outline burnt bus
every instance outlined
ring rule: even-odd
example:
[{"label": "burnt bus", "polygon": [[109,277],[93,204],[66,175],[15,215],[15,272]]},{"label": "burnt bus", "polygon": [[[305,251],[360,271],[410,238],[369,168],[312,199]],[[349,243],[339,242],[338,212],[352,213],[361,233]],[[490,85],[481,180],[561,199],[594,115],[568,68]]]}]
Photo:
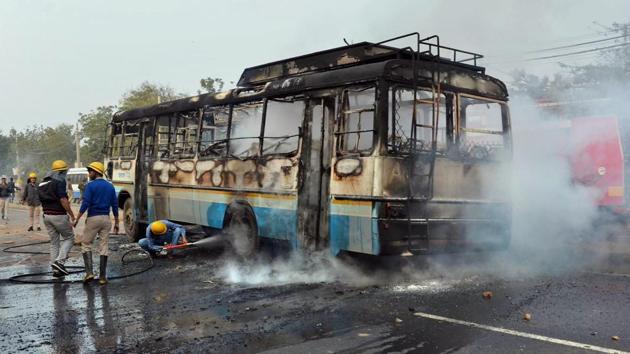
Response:
[{"label": "burnt bus", "polygon": [[419,253],[450,250],[505,247],[510,240],[511,207],[508,189],[511,138],[506,85],[485,73],[485,69],[476,64],[481,55],[441,46],[436,35],[422,40],[417,33],[394,39],[411,38],[415,48],[363,42],[244,69],[236,88],[223,92],[200,95],[116,113],[109,127],[106,163],[119,195],[119,205],[124,211],[124,228],[131,239],[138,239],[147,223],[159,219],[204,226],[211,237],[223,233],[238,239],[242,256],[254,253],[262,239],[285,242],[295,249],[315,250],[328,248],[335,255],[343,251],[376,255]]}]

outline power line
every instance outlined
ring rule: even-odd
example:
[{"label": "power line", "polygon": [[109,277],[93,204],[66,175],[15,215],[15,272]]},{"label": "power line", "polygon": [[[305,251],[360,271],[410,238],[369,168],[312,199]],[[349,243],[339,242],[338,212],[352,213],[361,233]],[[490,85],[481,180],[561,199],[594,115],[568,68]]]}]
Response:
[{"label": "power line", "polygon": [[621,47],[630,45],[630,42],[625,42],[627,43],[622,43],[614,45],[607,46],[605,47],[601,47],[585,50],[573,52],[554,55],[548,56],[538,57],[526,59],[525,61],[533,61],[540,60],[549,59],[568,56],[599,51],[604,50]]},{"label": "power line", "polygon": [[527,54],[533,53],[537,53],[549,51],[554,51],[554,50],[570,48],[597,43],[624,38],[624,34],[619,36],[613,37],[595,40],[580,43],[555,47],[547,48],[536,50],[525,52]]}]

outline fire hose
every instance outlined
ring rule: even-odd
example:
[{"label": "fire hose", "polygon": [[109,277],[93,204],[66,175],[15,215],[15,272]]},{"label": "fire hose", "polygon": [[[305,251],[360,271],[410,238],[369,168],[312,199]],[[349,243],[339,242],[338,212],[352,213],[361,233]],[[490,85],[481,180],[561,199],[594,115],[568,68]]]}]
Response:
[{"label": "fire hose", "polygon": [[[31,279],[29,278],[40,276],[50,275],[52,271],[44,271],[46,272],[29,273],[16,275],[8,278],[8,280],[16,283],[37,284],[64,283],[82,283],[81,279],[72,280],[52,279]],[[144,273],[154,267],[153,259],[149,253],[140,248],[133,248],[122,254],[121,259],[123,266],[132,262],[127,262],[125,257],[133,253],[140,253],[144,256],[141,258],[150,260],[148,266],[136,271],[130,273],[108,277],[108,280],[113,280],[126,278]],[[1,251],[9,253],[36,254],[49,254],[48,252],[34,251],[22,251],[14,250],[17,248],[47,244],[51,241],[41,241],[32,243],[17,245],[5,248]],[[69,270],[68,274],[75,274],[84,272],[84,267],[80,266],[65,266]]]}]

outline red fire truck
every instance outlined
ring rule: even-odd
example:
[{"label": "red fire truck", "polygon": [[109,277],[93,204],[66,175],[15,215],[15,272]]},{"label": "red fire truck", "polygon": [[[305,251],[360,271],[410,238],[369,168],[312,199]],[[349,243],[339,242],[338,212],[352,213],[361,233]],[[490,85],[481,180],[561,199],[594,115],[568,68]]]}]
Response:
[{"label": "red fire truck", "polygon": [[598,193],[598,205],[622,213],[630,211],[625,204],[624,163],[624,155],[619,120],[614,116],[605,116],[601,117],[584,117],[571,119],[569,132],[570,146],[569,155],[574,182],[592,187]]}]

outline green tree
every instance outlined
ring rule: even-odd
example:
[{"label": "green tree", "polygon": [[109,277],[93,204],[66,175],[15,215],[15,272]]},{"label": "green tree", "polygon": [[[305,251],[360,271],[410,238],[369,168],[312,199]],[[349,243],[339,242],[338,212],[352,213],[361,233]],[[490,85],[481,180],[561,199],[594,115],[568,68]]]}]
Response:
[{"label": "green tree", "polygon": [[210,93],[213,94],[219,92],[223,89],[224,85],[224,80],[220,78],[216,78],[209,77],[205,78],[202,78],[200,81],[201,90],[198,90],[198,94],[206,93]]},{"label": "green tree", "polygon": [[87,113],[79,113],[79,123],[81,127],[81,134],[82,142],[80,150],[81,152],[81,159],[84,165],[86,165],[93,161],[102,161],[104,157],[103,150],[105,146],[107,130],[107,126],[111,120],[116,108],[115,106],[101,106]]},{"label": "green tree", "polygon": [[10,154],[15,154],[15,147],[17,147],[20,160],[20,167],[23,175],[19,177],[24,179],[26,174],[30,172],[36,172],[41,177],[50,169],[50,165],[52,161],[59,159],[65,160],[71,166],[75,159],[74,128],[71,124],[62,124],[55,127],[50,127],[36,126],[27,128],[18,132],[13,130],[10,137],[13,141],[17,140],[17,144],[13,143],[13,148]]},{"label": "green tree", "polygon": [[145,106],[157,104],[163,102],[169,101],[183,97],[183,95],[175,93],[174,89],[170,87],[144,81],[138,88],[126,92],[120,100],[119,105],[119,110],[128,110]]},{"label": "green tree", "polygon": [[10,135],[4,135],[0,130],[0,175],[5,174],[7,175],[11,173],[11,170],[15,162],[14,138],[13,140]]}]

